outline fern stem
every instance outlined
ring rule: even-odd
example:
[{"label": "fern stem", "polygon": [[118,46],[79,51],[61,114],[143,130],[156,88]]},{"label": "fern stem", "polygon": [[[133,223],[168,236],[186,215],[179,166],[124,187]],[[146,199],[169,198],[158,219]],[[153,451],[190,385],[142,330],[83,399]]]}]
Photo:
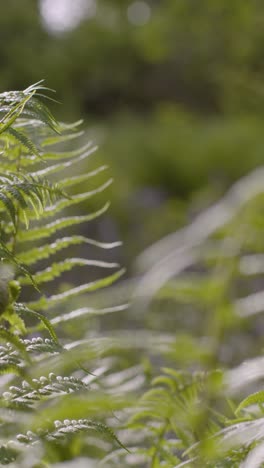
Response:
[{"label": "fern stem", "polygon": [[[12,240],[11,252],[14,254],[15,254],[17,243],[17,236],[19,227],[19,223],[20,211],[19,204],[20,203],[16,202],[15,205],[16,212],[15,217],[14,232]],[[22,152],[20,147],[17,160],[16,169],[17,174],[19,174],[21,170],[21,158]]]},{"label": "fern stem", "polygon": [[157,441],[155,445],[154,452],[151,459],[150,468],[157,468],[158,456],[160,448],[160,446],[168,429],[170,422],[168,418],[165,422],[165,423],[161,430]]}]

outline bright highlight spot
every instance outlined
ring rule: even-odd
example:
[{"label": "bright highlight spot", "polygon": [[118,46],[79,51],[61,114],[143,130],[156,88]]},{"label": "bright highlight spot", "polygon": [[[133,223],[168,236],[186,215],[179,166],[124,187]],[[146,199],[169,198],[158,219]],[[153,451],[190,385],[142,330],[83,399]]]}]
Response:
[{"label": "bright highlight spot", "polygon": [[151,14],[151,9],[149,5],[144,1],[135,1],[128,7],[127,12],[128,19],[132,24],[140,26],[145,24],[149,21]]},{"label": "bright highlight spot", "polygon": [[75,29],[81,21],[95,15],[96,11],[96,0],[40,0],[40,11],[43,23],[46,29],[50,32],[56,34],[63,33]]}]

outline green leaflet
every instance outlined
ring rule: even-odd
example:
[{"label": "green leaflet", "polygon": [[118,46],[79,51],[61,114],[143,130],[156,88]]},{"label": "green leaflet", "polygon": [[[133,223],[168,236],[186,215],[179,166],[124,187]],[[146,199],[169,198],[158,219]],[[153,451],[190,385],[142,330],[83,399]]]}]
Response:
[{"label": "green leaflet", "polygon": [[79,163],[87,158],[96,151],[97,147],[93,147],[88,150],[84,152],[79,156],[73,159],[72,158],[68,161],[67,161],[53,165],[54,166],[49,166],[44,169],[38,170],[38,171],[34,173],[33,171],[32,176],[35,177],[45,177],[52,174],[59,172],[68,168],[75,164]]},{"label": "green leaflet", "polygon": [[38,289],[34,279],[31,274],[16,257],[5,245],[0,239],[0,256],[4,259],[8,260],[8,261],[16,266],[20,272],[29,277],[33,285]]},{"label": "green leaflet", "polygon": [[18,336],[10,332],[9,331],[2,327],[0,327],[0,340],[3,340],[9,343],[10,343],[22,354],[23,358],[30,361],[28,353],[26,352],[26,348],[24,344]]},{"label": "green leaflet", "polygon": [[3,395],[7,406],[11,407],[15,405],[19,405],[24,409],[27,407],[32,407],[38,401],[44,401],[52,396],[56,396],[58,394],[67,394],[84,390],[89,390],[88,385],[78,378],[72,377],[65,377],[57,376],[53,373],[50,373],[47,377],[43,376],[22,382],[22,388],[12,386],[8,388],[7,392]]},{"label": "green leaflet", "polygon": [[37,148],[34,144],[33,141],[28,138],[24,133],[17,130],[15,128],[9,127],[7,131],[9,133],[17,140],[28,150],[30,154],[39,156],[39,152]]},{"label": "green leaflet", "polygon": [[105,190],[112,184],[113,180],[111,179],[97,188],[93,190],[75,195],[74,195],[70,198],[66,200],[62,200],[51,206],[47,207],[47,208],[43,213],[43,217],[50,217],[55,215],[60,212],[64,209],[80,203],[87,200],[95,195],[104,191]]},{"label": "green leaflet", "polygon": [[14,310],[19,314],[23,314],[30,315],[37,318],[42,321],[44,325],[47,329],[48,330],[51,337],[57,345],[58,343],[58,339],[54,330],[53,327],[50,322],[45,316],[38,312],[29,308],[25,305],[21,303],[15,303],[14,306]]},{"label": "green leaflet", "polygon": [[26,265],[28,266],[33,264],[40,260],[47,258],[59,251],[73,245],[86,244],[92,245],[104,249],[111,249],[119,246],[122,244],[119,242],[105,243],[101,242],[81,236],[76,235],[76,236],[67,237],[59,238],[55,241],[37,248],[33,248],[22,252],[17,254],[17,258]]},{"label": "green leaflet", "polygon": [[94,431],[99,433],[105,436],[109,439],[116,443],[121,447],[129,452],[129,451],[121,442],[115,434],[107,425],[100,422],[95,421],[86,419],[66,419],[62,421],[58,420],[54,423],[54,428],[49,428],[48,430],[44,430],[42,434],[40,435],[31,431],[27,435],[21,434],[18,437],[18,441],[24,444],[32,444],[39,440],[37,439],[42,439],[46,440],[50,442],[56,441],[60,441],[68,436],[72,436],[74,434],[82,432]]},{"label": "green leaflet", "polygon": [[63,187],[67,187],[67,188],[84,182],[88,179],[95,176],[104,171],[109,168],[107,167],[109,166],[102,166],[96,169],[96,170],[79,175],[65,178],[62,182]]},{"label": "green leaflet", "polygon": [[[81,258],[69,258],[62,261],[63,262],[52,263],[51,266],[41,271],[37,271],[34,275],[34,279],[38,285],[45,282],[51,281],[56,278],[60,276],[63,272],[69,271],[73,268],[77,266],[93,266],[103,268],[115,268],[119,266],[117,263],[113,263],[94,260],[85,259]],[[20,277],[19,280],[20,284],[23,285],[30,284],[30,280],[25,277]]]},{"label": "green leaflet", "polygon": [[109,207],[109,203],[106,203],[101,209],[92,213],[87,215],[77,216],[62,217],[55,221],[41,227],[33,228],[26,231],[22,231],[18,233],[18,238],[20,242],[40,240],[41,239],[49,237],[59,230],[72,226],[80,224],[85,222],[90,221],[102,215]]},{"label": "green leaflet", "polygon": [[[80,132],[62,134],[63,130],[65,130],[61,126],[60,128],[61,134],[56,136],[52,135],[53,136],[48,136],[44,139],[42,139],[41,144],[42,148],[46,147],[47,146],[53,146],[53,145],[62,143],[78,138],[84,135],[84,131],[78,131]],[[82,123],[82,121],[78,122],[77,121],[77,125]],[[66,129],[67,133],[72,128]]]},{"label": "green leaflet", "polygon": [[65,314],[62,314],[50,320],[51,325],[58,325],[65,322],[72,320],[76,320],[78,318],[83,317],[87,315],[96,315],[94,316],[109,314],[126,310],[129,306],[129,304],[122,304],[122,305],[110,307],[103,309],[99,309],[84,307],[70,312]]},{"label": "green leaflet", "polygon": [[2,176],[0,174],[0,200],[4,205],[11,219],[14,226],[16,225],[16,213],[18,209],[24,213],[30,205],[33,207],[35,216],[42,214],[46,205],[52,203],[59,198],[67,196],[57,183],[52,183],[46,179],[30,175],[22,174],[17,175],[12,173]]},{"label": "green leaflet", "polygon": [[64,302],[69,299],[78,296],[87,292],[95,291],[103,287],[109,286],[119,279],[125,272],[125,269],[122,269],[117,272],[111,275],[99,280],[88,283],[72,288],[68,290],[63,293],[58,294],[48,297],[43,296],[37,301],[31,302],[27,305],[35,310],[47,310],[60,303]]},{"label": "green leaflet", "polygon": [[[48,338],[43,338],[39,336],[31,339],[26,339],[22,340],[25,346],[28,353],[33,353],[37,354],[46,353],[52,353],[50,354],[61,352],[61,345],[56,342],[52,339]],[[42,322],[43,327],[45,328],[45,327]]]},{"label": "green leaflet", "polygon": [[251,394],[242,401],[237,408],[235,412],[238,415],[243,409],[252,405],[262,405],[264,402],[264,391],[262,390]]},{"label": "green leaflet", "polygon": [[46,161],[50,161],[68,159],[73,159],[76,157],[80,156],[87,151],[91,146],[92,144],[93,143],[89,142],[84,145],[83,146],[71,151],[55,152],[41,152],[42,158]]}]

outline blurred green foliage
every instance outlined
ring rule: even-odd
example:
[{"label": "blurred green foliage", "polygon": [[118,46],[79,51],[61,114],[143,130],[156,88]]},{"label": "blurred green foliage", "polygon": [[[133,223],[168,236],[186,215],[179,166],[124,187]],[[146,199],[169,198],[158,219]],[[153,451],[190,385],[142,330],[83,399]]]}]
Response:
[{"label": "blurred green foliage", "polygon": [[[43,77],[50,87],[59,90],[58,98],[64,105],[52,109],[64,120],[73,120],[81,115],[85,118],[91,134],[100,144],[102,162],[109,164],[118,185],[113,194],[113,214],[118,224],[115,228],[121,230],[120,234],[128,248],[127,259],[132,257],[148,244],[185,222],[186,202],[195,200],[194,210],[199,210],[216,199],[229,184],[262,162],[263,75],[264,4],[257,0],[202,0],[150,0],[143,2],[108,0],[96,1],[96,14],[83,20],[78,27],[60,34],[53,34],[45,29],[41,16],[41,1],[29,0],[9,0],[1,10],[0,25],[2,44],[0,51],[1,64],[0,89],[21,89]],[[136,24],[131,21],[129,11],[139,4],[148,9],[149,16]],[[134,230],[143,232],[135,239]]]},{"label": "blurred green foliage", "polygon": [[[124,239],[121,263],[127,265],[146,246],[183,225],[188,227],[173,236],[174,242],[161,241],[166,253],[159,255],[160,243],[142,257],[153,261],[145,267],[143,280],[137,286],[135,276],[103,293],[61,306],[51,318],[52,325],[61,326],[61,333],[65,340],[76,340],[76,354],[67,353],[69,358],[88,361],[96,376],[90,376],[86,379],[111,395],[125,394],[125,402],[112,407],[117,410],[130,406],[129,393],[138,396],[129,425],[125,414],[110,422],[133,454],[114,452],[112,466],[116,466],[121,455],[121,466],[135,466],[134,454],[145,457],[140,466],[175,466],[194,455],[193,466],[225,466],[239,467],[243,462],[250,466],[248,456],[263,440],[263,307],[263,195],[253,194],[243,199],[247,179],[223,201],[226,212],[234,211],[232,219],[207,233],[211,219],[221,219],[223,212],[215,202],[215,217],[198,217],[198,231],[192,227],[197,226],[195,215],[220,197],[234,181],[262,163],[263,73],[264,5],[260,0],[146,0],[142,2],[122,0],[97,0],[96,15],[83,20],[77,28],[55,34],[45,29],[40,12],[41,3],[34,0],[9,0],[2,8],[0,18],[2,46],[0,50],[2,69],[0,84],[1,90],[20,89],[44,77],[49,86],[58,90],[58,98],[64,105],[50,104],[62,120],[73,120],[84,116],[89,135],[99,142],[100,154],[80,167],[83,172],[107,163],[116,181],[110,198],[113,202],[110,213],[78,234],[102,240]],[[82,451],[74,441],[65,451],[53,455],[56,460],[69,459]],[[44,374],[55,368],[59,376],[67,371],[58,367],[56,357],[38,371]],[[83,204],[83,214],[98,208],[105,194]],[[104,398],[90,405],[95,414],[107,409],[108,400]],[[84,304],[92,308],[85,317],[69,311],[82,308]],[[219,441],[228,441],[220,454],[212,440],[212,434]],[[92,439],[93,452],[110,451],[109,446],[96,448]],[[131,294],[134,299],[132,308],[123,313]],[[36,422],[42,420],[46,408],[36,415]],[[60,414],[61,407],[53,406],[53,415]],[[73,408],[83,411],[78,398]],[[140,4],[141,15],[131,18]],[[59,287],[61,292],[70,287],[66,282]],[[261,181],[255,172],[252,185]],[[69,410],[67,398],[62,412]],[[88,190],[83,183],[80,192]],[[89,191],[95,188],[90,180]]]}]

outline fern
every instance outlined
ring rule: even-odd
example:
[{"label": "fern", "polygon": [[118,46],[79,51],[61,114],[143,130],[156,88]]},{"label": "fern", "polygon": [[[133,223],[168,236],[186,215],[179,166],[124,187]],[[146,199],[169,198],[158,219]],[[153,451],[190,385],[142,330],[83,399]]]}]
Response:
[{"label": "fern", "polygon": [[[77,453],[101,466],[139,466],[143,468],[175,467],[242,468],[262,467],[264,459],[263,357],[258,355],[261,346],[256,330],[264,308],[262,275],[263,271],[263,167],[234,185],[222,200],[197,217],[190,225],[160,241],[139,256],[139,277],[114,286],[124,272],[115,261],[103,260],[101,256],[91,259],[74,252],[76,248],[90,246],[98,253],[119,246],[119,242],[105,243],[74,231],[82,224],[97,219],[108,209],[108,203],[96,209],[89,201],[106,190],[113,180],[107,178],[96,187],[86,187],[93,178],[106,175],[106,165],[80,174],[80,164],[88,164],[97,147],[90,142],[68,151],[66,145],[82,137],[78,123],[70,125],[57,122],[40,99],[49,91],[41,82],[21,91],[0,94],[0,260],[0,342],[1,424],[0,463],[14,467],[50,465],[75,459]],[[111,323],[115,323],[109,332],[100,333],[106,322]],[[74,281],[76,270],[86,278],[80,283]],[[61,284],[66,274],[70,274],[71,283]],[[90,207],[87,214],[83,214],[83,205]],[[251,321],[259,319],[254,329]]]},{"label": "fern", "polygon": [[[104,437],[114,445],[122,445],[118,438],[110,428],[108,423],[113,410],[121,408],[126,404],[109,399],[107,405],[96,404],[92,396],[96,390],[101,403],[105,397],[96,381],[88,383],[87,376],[93,375],[85,368],[98,365],[99,352],[94,352],[89,363],[81,352],[70,353],[67,349],[67,343],[60,343],[54,328],[65,322],[65,318],[55,309],[62,303],[70,299],[111,284],[123,274],[117,263],[71,256],[58,258],[58,254],[70,247],[89,244],[99,249],[109,249],[118,246],[120,242],[104,243],[87,237],[74,234],[62,237],[60,231],[94,219],[104,213],[108,204],[86,215],[68,214],[64,211],[72,207],[76,211],[76,206],[108,188],[110,179],[95,189],[76,193],[76,189],[107,168],[102,166],[87,173],[68,177],[67,171],[90,157],[97,148],[90,143],[70,151],[58,151],[57,146],[79,137],[84,133],[77,131],[80,123],[68,125],[57,122],[40,98],[49,90],[40,82],[20,92],[9,92],[0,94],[0,147],[1,151],[0,166],[0,212],[1,216],[0,231],[1,278],[0,285],[0,374],[8,374],[9,379],[1,381],[2,393],[0,400],[4,429],[0,450],[0,463],[20,466],[21,460],[27,459],[29,449],[33,455],[35,443],[40,444],[41,448],[36,456],[38,462],[47,461],[60,451],[58,444],[68,444],[70,457],[70,447],[77,438],[85,451],[87,443],[82,434],[94,432],[97,438]],[[77,267],[88,269],[90,278],[92,268],[115,269],[115,273],[70,288],[63,292],[56,291],[59,277]],[[31,294],[26,290],[27,301],[19,302],[22,286],[35,287],[34,299],[30,299]],[[38,329],[45,329],[50,336],[27,336],[35,321]],[[46,296],[40,288],[53,281],[53,294]],[[63,369],[64,375],[51,373],[52,358],[57,367]],[[50,417],[43,415],[41,419],[35,417],[45,407]],[[13,415],[9,422],[5,421],[6,410]],[[52,321],[45,315],[45,311],[52,309]],[[100,449],[92,451],[94,458],[102,454]],[[48,267],[39,266],[39,261],[47,261]],[[6,265],[13,265],[6,275]],[[61,419],[56,416],[59,407]],[[90,399],[95,403],[94,407],[89,403]],[[41,369],[45,369],[45,373],[41,374]],[[67,306],[68,314],[72,313]]]},{"label": "fern", "polygon": [[[141,349],[147,362],[145,372],[148,379],[137,403],[130,412],[130,417],[124,423],[127,445],[133,456],[118,448],[106,456],[100,465],[110,467],[120,466],[169,467],[250,468],[263,466],[264,461],[263,386],[263,357],[258,354],[262,348],[262,313],[264,309],[262,272],[263,230],[263,168],[260,168],[234,185],[222,200],[197,217],[190,225],[160,241],[142,254],[138,261],[141,275],[133,291],[133,310],[136,326],[145,327],[140,340],[138,329],[134,342],[134,353],[137,349],[137,337],[141,344]],[[256,316],[257,324],[251,323]],[[147,339],[152,334],[153,342]],[[162,344],[161,338],[166,335]]]}]

